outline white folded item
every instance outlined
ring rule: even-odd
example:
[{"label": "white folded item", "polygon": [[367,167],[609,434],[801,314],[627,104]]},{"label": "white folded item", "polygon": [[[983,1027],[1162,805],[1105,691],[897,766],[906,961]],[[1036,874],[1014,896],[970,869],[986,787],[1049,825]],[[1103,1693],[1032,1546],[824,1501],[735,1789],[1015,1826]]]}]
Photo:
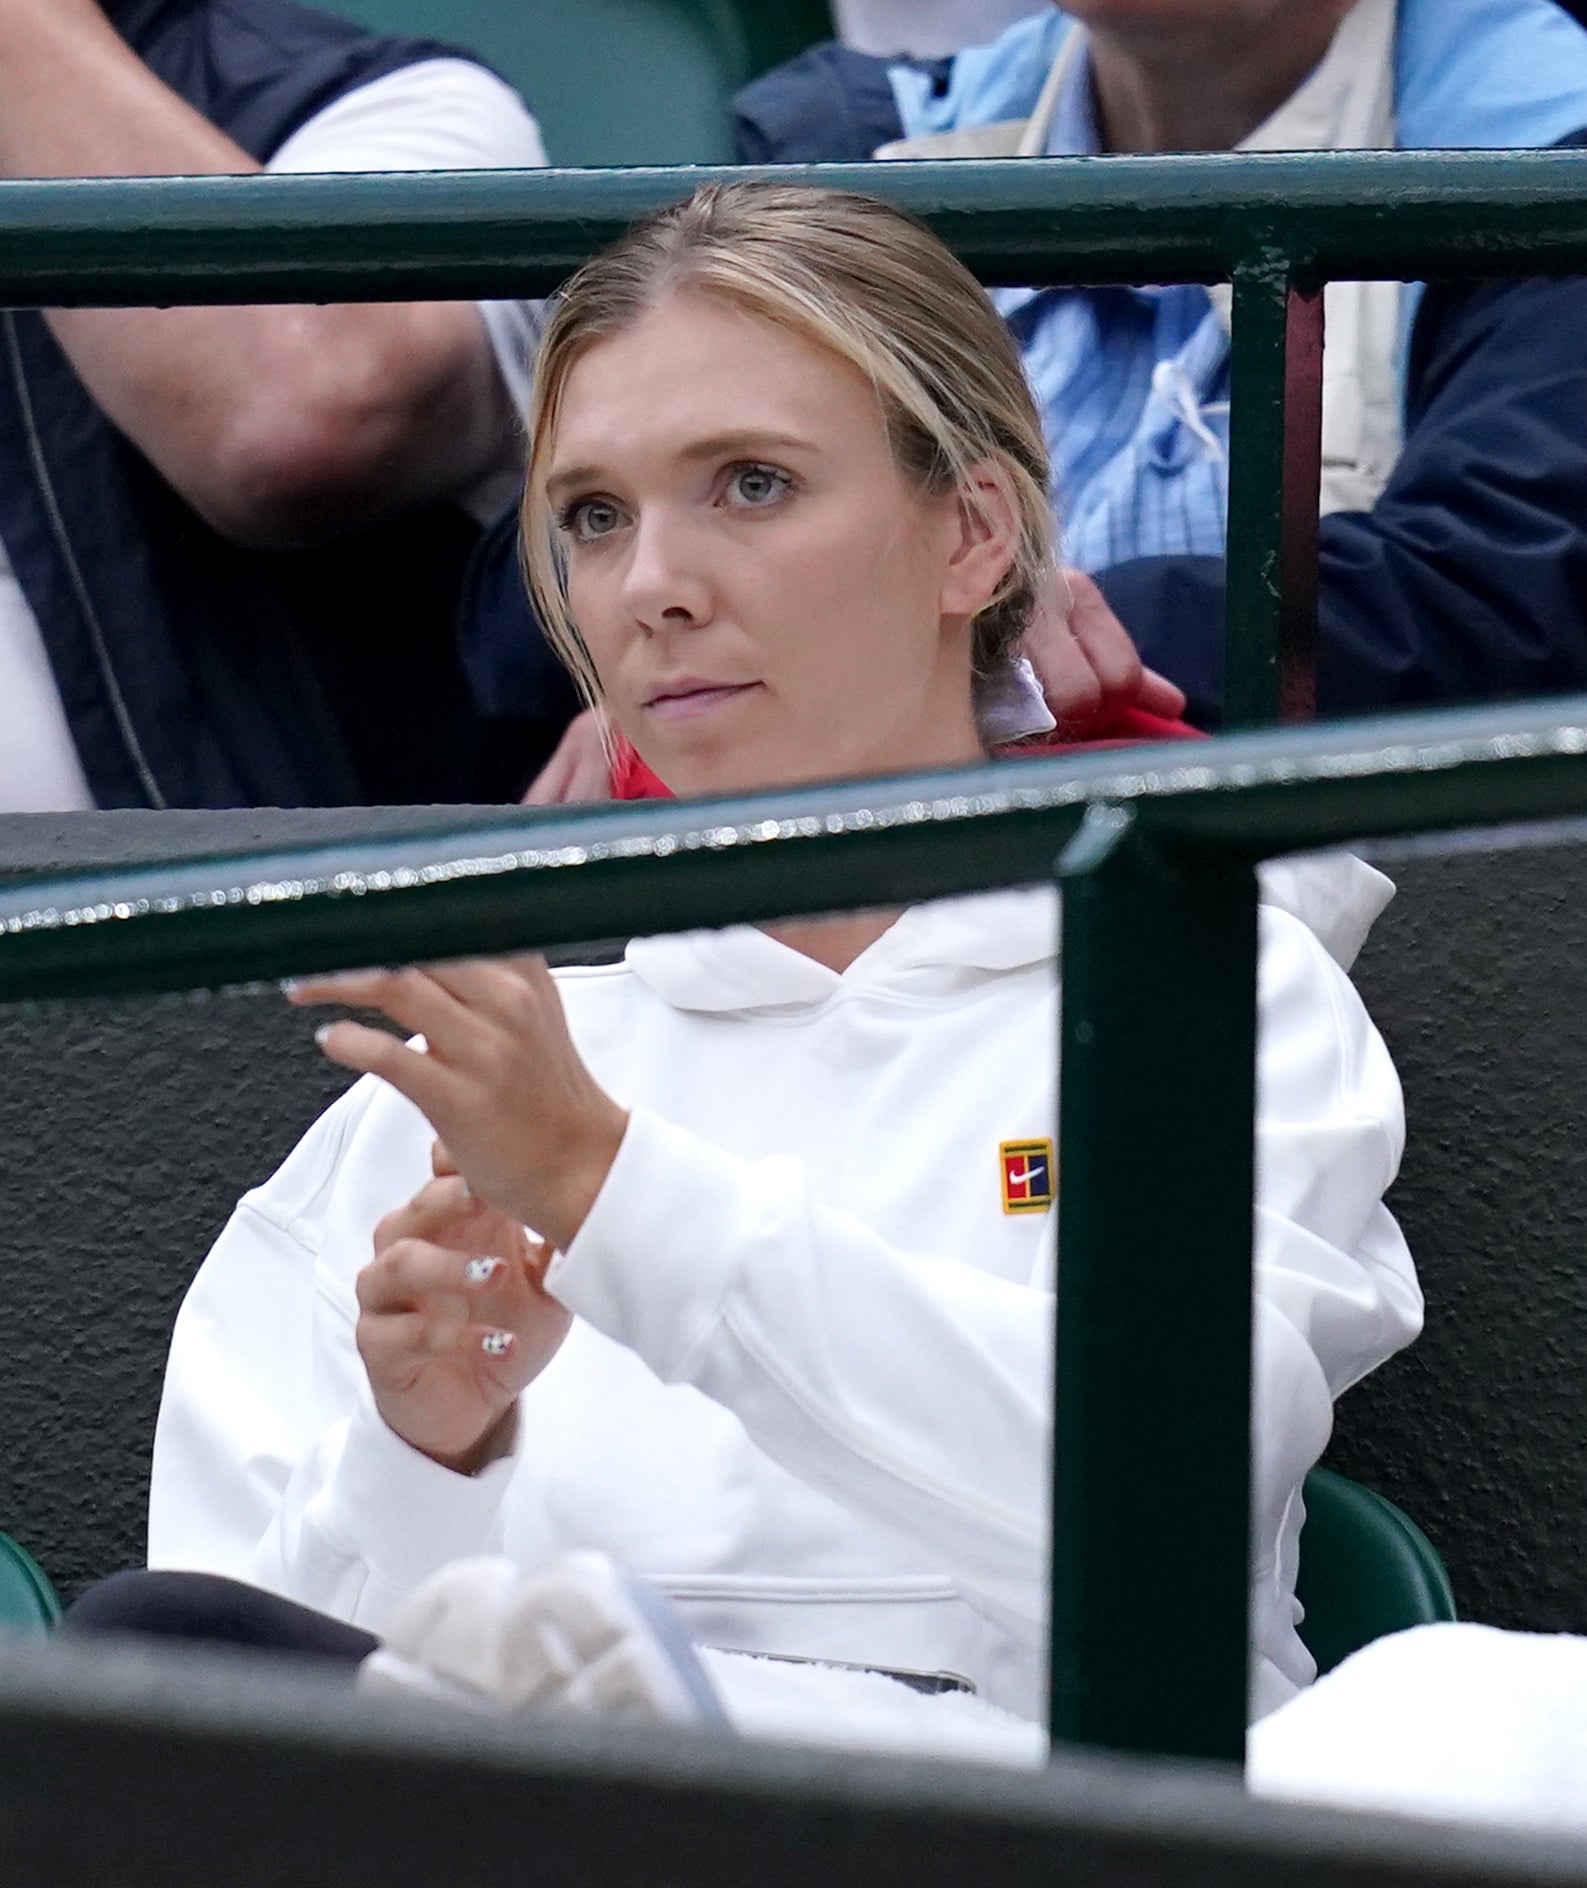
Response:
[{"label": "white folded item", "polygon": [[623,1722],[720,1723],[724,1716],[682,1623],[664,1598],[596,1551],[570,1552],[532,1573],[500,1557],[475,1557],[451,1563],[425,1582],[392,1620],[381,1647],[363,1661],[355,1677],[359,1690],[372,1695],[415,1695],[489,1714],[576,1714]]},{"label": "white folded item", "polygon": [[1454,1623],[1420,1627],[1373,1642],[1250,1730],[1247,1780],[1259,1794],[1451,1821],[1587,1834],[1587,1637],[1515,1633],[1478,1625]]},{"label": "white folded item", "polygon": [[478,1557],[451,1563],[423,1584],[388,1626],[383,1645],[362,1662],[355,1682],[365,1694],[417,1696],[492,1715],[577,1714],[633,1723],[729,1723],[742,1734],[767,1739],[1016,1765],[1039,1765],[1047,1745],[1042,1729],[963,1692],[925,1694],[879,1672],[699,1648],[666,1598],[598,1552],[579,1550],[530,1573],[502,1557]]}]

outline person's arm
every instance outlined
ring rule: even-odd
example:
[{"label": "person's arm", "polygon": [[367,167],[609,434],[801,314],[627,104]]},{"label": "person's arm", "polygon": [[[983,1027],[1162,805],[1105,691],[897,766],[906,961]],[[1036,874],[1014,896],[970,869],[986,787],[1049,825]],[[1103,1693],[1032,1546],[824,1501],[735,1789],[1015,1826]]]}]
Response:
[{"label": "person's arm", "polygon": [[[1013,1285],[947,1256],[903,1252],[870,1227],[811,1198],[794,1161],[740,1162],[654,1117],[636,1113],[606,1186],[569,1249],[551,1263],[546,1286],[578,1315],[639,1354],[664,1381],[691,1383],[733,1412],[767,1455],[820,1491],[898,1528],[992,1613],[1034,1624],[1046,1616],[1052,1295],[1043,1284]],[[1262,1021],[1268,1047],[1262,1065],[1256,1293],[1256,1501],[1252,1567],[1264,1605],[1287,1512],[1330,1432],[1332,1398],[1415,1335],[1420,1305],[1407,1253],[1382,1200],[1400,1155],[1400,1091],[1386,1053],[1348,981],[1298,919],[1265,910]]]},{"label": "person's arm", "polygon": [[151,1477],[148,1564],[228,1575],[377,1630],[406,1595],[452,1558],[498,1550],[511,1462],[504,1457],[472,1475],[454,1472],[406,1443],[380,1417],[357,1345],[356,1267],[370,1255],[374,1221],[429,1173],[431,1134],[422,1117],[372,1081],[356,1087],[324,1114],[272,1178],[243,1198],[197,1275],[176,1322],[161,1400]]},{"label": "person's arm", "polygon": [[[1587,688],[1587,348],[1587,278],[1430,287],[1413,333],[1410,409],[1403,453],[1378,504],[1368,513],[1334,513],[1320,525],[1319,706],[1335,716],[1424,703],[1527,696]],[[1223,688],[1224,567],[1221,559],[1153,557],[1097,572],[1099,589],[1138,643],[1142,659],[1184,687],[1199,725],[1217,725]]]},{"label": "person's arm", "polygon": [[[371,1004],[429,1039],[429,1055],[358,1023],[331,1024],[321,1041],[332,1060],[380,1074],[424,1110],[476,1192],[557,1247],[544,1284],[571,1311],[636,1354],[665,1382],[690,1383],[733,1413],[765,1454],[821,1492],[896,1527],[993,1616],[1035,1624],[1044,1612],[1052,1295],[1045,1282],[1011,1284],[949,1253],[905,1252],[864,1222],[811,1196],[797,1159],[742,1160],[640,1108],[620,1122],[577,1058],[545,967],[528,962],[371,973],[301,986],[297,1000]],[[1387,1054],[1345,975],[1299,919],[1270,908],[1263,915],[1256,1345],[1257,1475],[1256,1578],[1277,1606],[1289,1590],[1275,1563],[1288,1512],[1329,1431],[1332,1397],[1414,1335],[1421,1307],[1407,1251],[1381,1200],[1400,1158],[1400,1090]]]},{"label": "person's arm", "polygon": [[1346,713],[1401,704],[1540,694],[1587,687],[1587,348],[1587,278],[1428,288],[1413,336],[1410,409],[1403,453],[1385,492],[1370,513],[1339,513],[1322,521],[1319,698],[1325,713]]},{"label": "person's arm", "polygon": [[[54,311],[48,320],[77,372],[106,413],[189,502],[223,533],[241,542],[278,547],[333,536],[462,489],[506,459],[512,419],[484,327],[473,304],[391,304]],[[147,70],[114,30],[95,0],[0,0],[0,176],[251,174],[259,165]]]}]

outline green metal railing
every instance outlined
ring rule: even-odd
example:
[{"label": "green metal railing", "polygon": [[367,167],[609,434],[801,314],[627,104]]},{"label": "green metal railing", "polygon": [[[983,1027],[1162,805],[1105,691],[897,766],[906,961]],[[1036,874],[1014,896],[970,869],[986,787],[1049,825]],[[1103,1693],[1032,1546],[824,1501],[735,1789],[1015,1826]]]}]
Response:
[{"label": "green metal railing", "polygon": [[[1587,269],[1587,150],[1528,153],[1382,153],[1028,160],[786,168],[776,174],[874,191],[920,214],[988,285],[1231,280],[1235,286],[1226,717],[1231,728],[1305,719],[1311,706],[1318,457],[1306,450],[1319,414],[1322,331],[1317,291],[1328,279],[1474,277]],[[503,296],[546,293],[635,216],[710,176],[752,173],[691,170],[0,182],[0,307]]]},{"label": "green metal railing", "polygon": [[[1587,813],[1587,697],[1552,704],[1235,735],[1198,748],[1155,748],[721,802],[493,816],[405,840],[322,849],[132,871],[0,889],[0,1000],[214,986],[377,959],[408,960],[903,901],[1055,877],[1064,889],[1059,1316],[1057,1336],[1051,1717],[1057,1737],[1116,1748],[1238,1758],[1245,1723],[1256,862],[1274,854],[1371,836]],[[1073,160],[901,165],[808,173],[885,194],[924,215],[987,283],[1235,280],[1229,641],[1231,721],[1248,725],[1308,711],[1317,473],[1294,443],[1314,439],[1321,339],[1316,291],[1330,278],[1587,272],[1587,153]],[[640,210],[678,195],[706,172],[382,178],[305,178],[0,185],[0,303],[39,305],[507,295],[546,291]]]}]

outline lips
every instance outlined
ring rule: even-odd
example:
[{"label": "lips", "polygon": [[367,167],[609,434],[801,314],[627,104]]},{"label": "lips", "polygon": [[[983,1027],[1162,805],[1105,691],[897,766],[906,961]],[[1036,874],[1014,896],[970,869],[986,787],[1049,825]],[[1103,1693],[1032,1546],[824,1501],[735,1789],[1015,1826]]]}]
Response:
[{"label": "lips", "polygon": [[748,694],[760,686],[756,683],[734,684],[693,677],[685,677],[664,683],[643,704],[650,713],[665,721],[679,721],[710,713]]}]

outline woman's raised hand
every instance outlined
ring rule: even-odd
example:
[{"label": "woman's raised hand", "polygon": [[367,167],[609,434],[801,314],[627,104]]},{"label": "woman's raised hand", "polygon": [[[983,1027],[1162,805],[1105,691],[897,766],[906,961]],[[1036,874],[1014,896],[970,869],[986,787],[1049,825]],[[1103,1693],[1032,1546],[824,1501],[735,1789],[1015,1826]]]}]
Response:
[{"label": "woman's raised hand", "polygon": [[1054,569],[1044,594],[1039,596],[1020,649],[1032,663],[1061,737],[1077,741],[1108,727],[1122,710],[1131,707],[1173,721],[1185,713],[1186,698],[1175,684],[1143,664],[1133,641],[1092,579],[1080,571]]},{"label": "woman's raised hand", "polygon": [[472,1473],[510,1448],[517,1395],[552,1359],[569,1329],[572,1317],[545,1292],[539,1280],[550,1252],[518,1223],[477,1199],[438,1144],[434,1158],[437,1175],[405,1205],[385,1217],[375,1229],[373,1260],[358,1277],[357,1343],[380,1416],[409,1445],[457,1472]]},{"label": "woman's raised hand", "polygon": [[628,1116],[591,1076],[569,1035],[559,992],[542,958],[457,961],[418,969],[362,971],[296,982],[288,992],[296,1004],[334,1002],[377,1009],[426,1042],[423,1048],[406,1044],[386,1031],[349,1021],[332,1022],[317,1033],[322,1050],[334,1063],[387,1080],[424,1113],[479,1199],[521,1225],[532,1226],[555,1250],[569,1247],[600,1190],[626,1131]]}]

